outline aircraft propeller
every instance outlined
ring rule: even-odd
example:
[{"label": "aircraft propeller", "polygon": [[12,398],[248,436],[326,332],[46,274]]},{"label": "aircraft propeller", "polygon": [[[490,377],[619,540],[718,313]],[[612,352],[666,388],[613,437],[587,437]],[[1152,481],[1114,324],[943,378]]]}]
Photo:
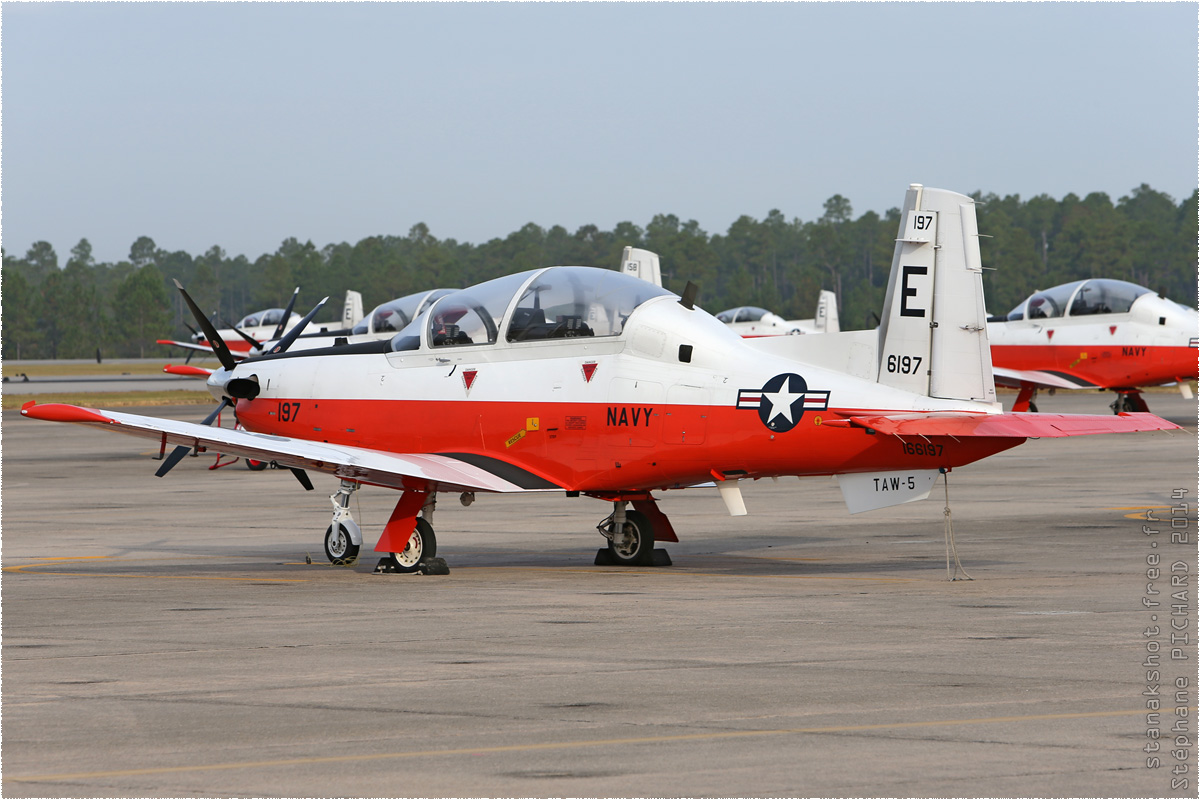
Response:
[{"label": "aircraft propeller", "polygon": [[[179,281],[175,280],[175,284],[196,319],[222,366],[227,371],[233,371],[237,364],[227,346],[217,333],[211,321],[205,317]],[[246,378],[240,377],[230,379],[224,387],[228,393],[201,424],[209,427],[225,407],[235,405],[232,398],[253,399],[259,392],[257,375]],[[270,350],[271,354],[285,352],[298,337],[327,301],[326,296],[304,317]],[[155,473],[157,477],[163,477],[192,449],[186,445],[178,445],[163,462]],[[298,468],[289,468],[304,488],[311,491],[313,486],[305,471]],[[297,286],[285,312],[280,328],[286,323],[299,291]]]},{"label": "aircraft propeller", "polygon": [[298,295],[299,287],[296,287],[284,311],[280,321],[276,329],[270,339],[278,339],[283,335],[287,322],[289,319]]}]

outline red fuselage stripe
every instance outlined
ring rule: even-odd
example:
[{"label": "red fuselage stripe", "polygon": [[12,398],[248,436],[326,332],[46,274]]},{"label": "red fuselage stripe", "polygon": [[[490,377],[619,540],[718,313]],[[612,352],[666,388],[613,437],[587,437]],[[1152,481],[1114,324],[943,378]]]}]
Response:
[{"label": "red fuselage stripe", "polygon": [[870,434],[861,429],[833,428],[817,423],[851,415],[831,410],[806,410],[793,430],[775,434],[762,424],[757,409],[704,406],[513,402],[488,402],[486,414],[473,402],[261,398],[237,403],[238,419],[250,430],[402,453],[472,453],[488,455],[517,466],[569,490],[595,491],[663,488],[709,481],[712,470],[748,473],[749,477],[777,475],[819,475],[880,470],[929,469],[961,466],[1022,443],[1022,438],[974,437],[930,437],[931,447],[914,448],[895,436]]}]

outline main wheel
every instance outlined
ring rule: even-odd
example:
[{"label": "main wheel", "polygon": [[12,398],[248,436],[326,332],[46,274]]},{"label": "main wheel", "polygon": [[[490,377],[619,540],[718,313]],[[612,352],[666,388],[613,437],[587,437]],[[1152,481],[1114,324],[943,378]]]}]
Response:
[{"label": "main wheel", "polygon": [[265,470],[268,466],[268,462],[245,458],[245,462],[248,469],[254,471],[258,471]]},{"label": "main wheel", "polygon": [[408,543],[403,551],[398,553],[388,553],[393,565],[398,571],[407,573],[416,572],[422,561],[426,559],[433,558],[436,554],[436,540],[433,528],[424,518],[417,517],[416,526],[409,539]]},{"label": "main wheel", "polygon": [[344,525],[338,523],[336,534],[332,525],[327,528],[324,543],[326,555],[330,562],[336,565],[346,565],[354,562],[358,557],[360,546],[352,542],[349,532]]},{"label": "main wheel", "polygon": [[652,566],[654,543],[653,528],[648,518],[640,512],[630,510],[625,513],[626,519],[623,531],[615,531],[608,547],[611,558],[617,564],[627,566]]}]

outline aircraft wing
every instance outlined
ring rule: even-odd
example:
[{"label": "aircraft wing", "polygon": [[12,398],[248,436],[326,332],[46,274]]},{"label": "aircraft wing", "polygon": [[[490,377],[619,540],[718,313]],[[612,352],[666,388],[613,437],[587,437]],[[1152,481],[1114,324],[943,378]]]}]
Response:
[{"label": "aircraft wing", "polygon": [[1072,389],[1099,388],[1097,385],[1080,379],[1053,372],[1041,370],[1016,370],[1005,368],[993,367],[993,375],[997,382],[1009,386],[1018,386],[1023,383],[1028,383],[1051,388]]},{"label": "aircraft wing", "polygon": [[[192,342],[188,342],[173,340],[156,340],[156,344],[179,347],[185,349],[203,353],[207,355],[213,355],[214,352],[210,345],[202,345]],[[236,361],[246,358],[247,354],[243,352],[230,351]]]},{"label": "aircraft wing", "polygon": [[836,427],[869,428],[879,433],[901,436],[951,436],[955,437],[1050,438],[1096,434],[1179,429],[1179,426],[1148,413],[1123,413],[1116,416],[1031,413],[986,414],[963,412],[931,412],[890,415],[863,415],[822,423]]},{"label": "aircraft wing", "polygon": [[81,424],[178,446],[199,447],[261,461],[274,461],[281,466],[321,472],[352,480],[399,489],[502,492],[553,491],[561,488],[525,470],[497,459],[469,454],[394,453],[345,445],[333,444],[110,411],[103,411],[65,404],[37,404],[31,402],[22,407],[21,414],[32,419]]},{"label": "aircraft wing", "polygon": [[206,379],[211,376],[214,370],[186,365],[178,365],[166,364],[163,369],[164,373],[187,377],[194,377]]}]

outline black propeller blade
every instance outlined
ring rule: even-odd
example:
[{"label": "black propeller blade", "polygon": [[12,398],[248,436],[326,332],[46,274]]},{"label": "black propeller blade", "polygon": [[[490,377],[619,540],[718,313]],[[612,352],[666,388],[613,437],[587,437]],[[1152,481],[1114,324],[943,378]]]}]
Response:
[{"label": "black propeller blade", "polygon": [[285,352],[291,345],[301,334],[306,326],[319,311],[328,300],[328,296],[323,299],[303,318],[270,350],[268,354],[275,354]]},{"label": "black propeller blade", "polygon": [[261,343],[234,325],[230,324],[229,327],[233,330],[247,342],[249,343],[252,349],[258,348]]},{"label": "black propeller blade", "polygon": [[[164,477],[192,448],[185,445],[179,445],[168,455],[155,473],[157,477]],[[231,406],[232,402],[227,398],[223,398],[221,402],[214,411],[210,413],[201,424],[206,426],[210,426],[220,413],[227,405]]]},{"label": "black propeller blade", "polygon": [[283,315],[276,329],[271,337],[273,339],[279,339],[283,334],[291,314],[299,292],[299,287],[296,287],[291,298],[288,303],[283,313]]},{"label": "black propeller blade", "polygon": [[204,315],[191,297],[187,293],[179,281],[175,278],[174,282],[196,319],[216,356],[225,369],[231,370],[235,367],[236,362],[227,346],[217,333],[211,322]]}]

